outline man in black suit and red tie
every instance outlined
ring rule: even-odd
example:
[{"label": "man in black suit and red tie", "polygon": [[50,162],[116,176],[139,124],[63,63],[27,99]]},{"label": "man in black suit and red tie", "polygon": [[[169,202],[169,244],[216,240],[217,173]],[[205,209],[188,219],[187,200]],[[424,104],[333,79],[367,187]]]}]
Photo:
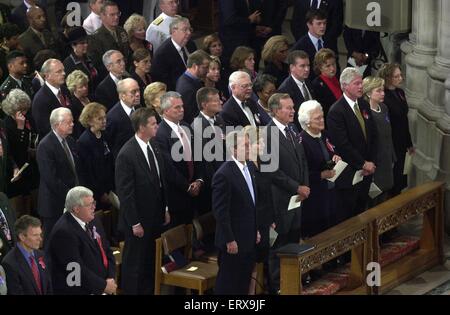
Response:
[{"label": "man in black suit and red tie", "polygon": [[67,193],[64,213],[55,225],[51,233],[48,247],[46,253],[50,260],[53,289],[55,294],[72,295],[115,294],[117,287],[115,280],[115,260],[100,221],[96,219],[94,215],[96,203],[93,197],[93,192],[84,186],[76,186]]},{"label": "man in black suit and red tie", "polygon": [[214,175],[212,186],[212,201],[213,211],[216,221],[215,245],[219,248],[218,262],[219,268],[215,288],[215,294],[224,295],[248,295],[252,271],[256,260],[256,246],[259,242],[261,237],[256,225],[256,202],[258,197],[256,193],[254,164],[248,163],[249,157],[249,138],[241,131],[231,131],[226,138],[226,144],[232,158],[225,162]]},{"label": "man in black suit and red tie", "polygon": [[44,138],[51,129],[49,121],[50,113],[55,109],[59,107],[65,107],[70,108],[71,106],[69,95],[71,95],[65,85],[65,73],[64,66],[60,60],[56,59],[49,59],[42,65],[41,72],[45,77],[45,83],[34,96],[32,104],[32,114],[36,127],[40,139]]},{"label": "man in black suit and red tie", "polygon": [[17,220],[15,224],[15,229],[19,240],[16,245],[6,256],[2,262],[6,274],[8,291],[8,295],[48,295],[53,293],[50,273],[44,253],[39,249],[42,241],[42,233],[40,220],[28,215],[24,215]]},{"label": "man in black suit and red tie", "polygon": [[[368,194],[373,175],[376,168],[374,161],[376,157],[376,139],[377,135],[369,104],[362,99],[363,92],[362,85],[362,77],[358,70],[354,68],[345,68],[340,77],[341,87],[343,91],[343,95],[330,109],[327,118],[327,124],[331,141],[335,146],[341,157],[348,165],[336,182],[336,186],[338,193],[338,199],[343,203],[338,207],[342,213],[337,214],[338,223],[359,214],[366,210],[368,199]],[[362,171],[363,180],[355,185],[353,185],[353,179],[356,171]]]},{"label": "man in black suit and red tie", "polygon": [[116,160],[116,170],[115,179],[118,196],[120,201],[121,215],[119,222],[119,229],[123,231],[125,238],[125,244],[122,259],[122,289],[125,294],[153,294],[154,288],[155,241],[160,235],[163,230],[163,225],[167,225],[171,220],[166,201],[176,197],[169,196],[163,156],[154,140],[158,127],[154,112],[148,108],[140,108],[132,115],[131,121],[136,134],[124,144]]}]

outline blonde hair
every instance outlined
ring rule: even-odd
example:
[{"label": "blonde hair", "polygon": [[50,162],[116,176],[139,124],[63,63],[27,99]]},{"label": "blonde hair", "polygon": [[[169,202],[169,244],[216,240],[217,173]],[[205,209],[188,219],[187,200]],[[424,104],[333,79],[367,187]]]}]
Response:
[{"label": "blonde hair", "polygon": [[153,104],[158,93],[167,91],[167,86],[165,83],[159,82],[153,82],[146,87],[144,91],[144,96],[143,94],[145,105],[148,107],[154,109]]},{"label": "blonde hair", "polygon": [[369,95],[373,90],[384,86],[385,82],[385,80],[379,77],[370,76],[363,79],[363,91],[364,97],[368,102],[369,98]]},{"label": "blonde hair", "polygon": [[144,24],[144,29],[148,28],[147,27],[147,24],[145,18],[141,15],[134,13],[128,18],[124,24],[124,28],[127,33],[129,38],[131,38],[132,37],[134,32],[139,24],[142,23]]},{"label": "blonde hair", "polygon": [[69,74],[66,79],[66,83],[67,87],[72,94],[74,93],[75,89],[79,86],[86,84],[88,84],[89,80],[88,76],[83,72],[80,70],[75,70]]},{"label": "blonde hair", "polygon": [[265,44],[262,51],[261,55],[261,59],[266,62],[272,62],[274,54],[279,50],[280,50],[283,45],[286,45],[287,49],[289,47],[289,43],[287,37],[283,35],[277,35],[270,37]]}]

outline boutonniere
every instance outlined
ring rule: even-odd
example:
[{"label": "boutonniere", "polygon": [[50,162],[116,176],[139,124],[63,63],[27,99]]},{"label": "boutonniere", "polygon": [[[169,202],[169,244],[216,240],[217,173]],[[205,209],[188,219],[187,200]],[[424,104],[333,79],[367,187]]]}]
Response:
[{"label": "boutonniere", "polygon": [[96,230],[96,228],[94,225],[92,229],[93,233],[93,236],[95,240],[101,239],[100,235],[99,234]]},{"label": "boutonniere", "polygon": [[326,139],[326,145],[329,151],[334,153],[334,148],[335,148],[331,143],[327,137]]},{"label": "boutonniere", "polygon": [[46,265],[44,261],[44,256],[43,258],[42,256],[38,258],[38,262],[42,269],[44,270],[46,269]]},{"label": "boutonniere", "polygon": [[368,120],[369,118],[369,116],[366,110],[364,110],[363,109],[362,114],[364,118],[364,119]]}]

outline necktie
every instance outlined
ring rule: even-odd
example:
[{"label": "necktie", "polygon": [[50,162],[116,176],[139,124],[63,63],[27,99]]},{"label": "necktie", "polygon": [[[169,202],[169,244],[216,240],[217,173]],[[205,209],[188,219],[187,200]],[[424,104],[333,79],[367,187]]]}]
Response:
[{"label": "necktie", "polygon": [[64,96],[59,89],[57,96],[59,101],[61,105],[61,106],[66,107],[67,107],[66,101]]},{"label": "necktie", "polygon": [[133,107],[130,112],[130,114],[129,116],[130,118],[135,111],[134,107]]},{"label": "necktie", "polygon": [[318,41],[318,51],[323,48],[323,40],[319,38]]},{"label": "necktie", "polygon": [[187,63],[188,57],[184,47],[182,47],[181,50],[182,58],[185,65],[187,65]]},{"label": "necktie", "polygon": [[75,176],[75,184],[77,187],[78,183],[78,179],[75,164],[69,148],[65,139],[63,139],[61,143],[62,143],[65,153],[70,165]]},{"label": "necktie", "polygon": [[11,241],[11,233],[7,222],[6,217],[1,208],[0,209],[0,230],[2,230],[8,241]]},{"label": "necktie", "polygon": [[103,245],[101,241],[101,237],[96,231],[95,225],[94,227],[94,231],[92,231],[88,225],[87,223],[85,226],[85,228],[87,233],[92,240],[96,241],[96,242],[99,247],[101,253],[102,259],[103,264],[106,269],[108,268],[108,260],[105,252],[103,248]]},{"label": "necktie", "polygon": [[178,127],[178,131],[179,131],[183,148],[183,158],[186,163],[187,163],[189,176],[189,181],[191,181],[193,177],[194,173],[194,168],[192,158],[191,147],[190,149],[189,141],[187,138],[187,136],[184,131],[179,125]]},{"label": "necktie", "polygon": [[250,173],[248,169],[247,163],[243,169],[244,171],[245,179],[250,193],[252,197],[253,202],[255,205],[255,199],[253,187],[251,178]]},{"label": "necktie", "polygon": [[314,10],[318,9],[318,0],[312,0],[311,5],[311,9],[315,9]]},{"label": "necktie", "polygon": [[41,295],[42,295],[42,285],[40,279],[40,274],[37,265],[33,256],[29,256],[29,257],[31,268],[32,273],[38,289],[38,294]]},{"label": "necktie", "polygon": [[309,92],[306,86],[306,84],[303,80],[303,82],[301,82],[301,91],[303,95],[305,101],[311,100],[311,97]]},{"label": "necktie", "polygon": [[353,106],[354,111],[359,123],[363,133],[365,139],[367,140],[367,137],[365,127],[365,123],[360,111],[359,107],[356,101]]},{"label": "necktie", "polygon": [[[330,155],[321,137],[317,138],[316,138],[319,144],[324,157],[325,161],[329,161],[330,159]],[[328,190],[334,188],[334,183],[329,181],[327,181]]]},{"label": "necktie", "polygon": [[253,113],[250,108],[247,104],[246,101],[243,101],[242,104],[242,106],[250,123],[250,125],[255,126],[256,126],[255,119],[254,121]]},{"label": "necktie", "polygon": [[37,34],[42,43],[45,47],[47,47],[44,35],[42,32],[37,32]]},{"label": "necktie", "polygon": [[294,148],[295,148],[295,142],[291,131],[287,125],[285,128],[286,137]]},{"label": "necktie", "polygon": [[147,146],[147,153],[148,159],[150,166],[151,169],[157,177],[160,187],[162,186],[161,180],[160,178],[159,169],[156,163],[156,157],[151,149],[149,143]]}]

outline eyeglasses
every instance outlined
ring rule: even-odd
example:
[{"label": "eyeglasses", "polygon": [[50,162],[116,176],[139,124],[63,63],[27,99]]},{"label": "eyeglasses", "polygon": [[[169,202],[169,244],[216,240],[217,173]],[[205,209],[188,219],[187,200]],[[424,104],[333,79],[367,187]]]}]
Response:
[{"label": "eyeglasses", "polygon": [[184,33],[190,32],[191,33],[193,32],[193,28],[191,27],[188,28],[189,27],[184,28],[180,28],[182,29],[178,28],[174,28]]},{"label": "eyeglasses", "polygon": [[115,13],[105,14],[105,15],[109,17],[117,17],[115,16],[119,17],[121,16],[121,12],[119,11]]},{"label": "eyeglasses", "polygon": [[132,95],[136,95],[140,93],[140,90],[138,89],[133,90],[127,91],[128,94]]},{"label": "eyeglasses", "polygon": [[236,84],[243,89],[251,88],[253,87],[253,83],[249,83],[245,84]]},{"label": "eyeglasses", "polygon": [[96,205],[96,201],[95,200],[93,201],[92,202],[85,205],[82,207],[94,207],[95,209]]}]

